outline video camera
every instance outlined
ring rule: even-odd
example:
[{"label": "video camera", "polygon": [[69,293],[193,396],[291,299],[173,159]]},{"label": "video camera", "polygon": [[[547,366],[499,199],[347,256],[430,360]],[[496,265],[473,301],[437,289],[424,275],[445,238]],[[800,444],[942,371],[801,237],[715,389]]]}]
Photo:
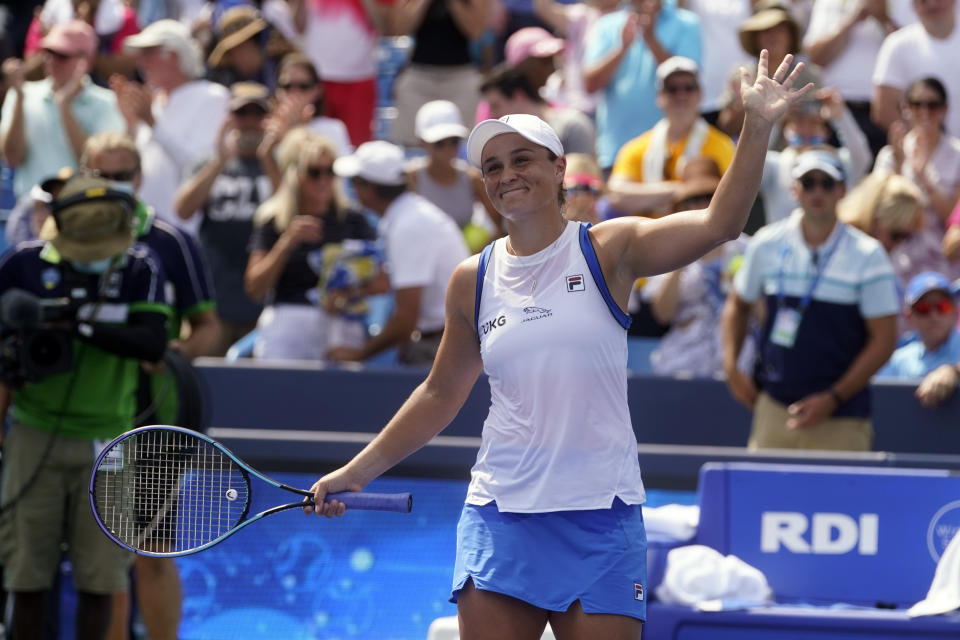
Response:
[{"label": "video camera", "polygon": [[0,341],[0,380],[15,388],[20,387],[29,382],[36,382],[48,376],[69,371],[73,364],[73,339],[72,328],[75,321],[76,307],[68,298],[41,298],[21,289],[12,289],[0,296],[0,322],[3,326],[3,337]]}]

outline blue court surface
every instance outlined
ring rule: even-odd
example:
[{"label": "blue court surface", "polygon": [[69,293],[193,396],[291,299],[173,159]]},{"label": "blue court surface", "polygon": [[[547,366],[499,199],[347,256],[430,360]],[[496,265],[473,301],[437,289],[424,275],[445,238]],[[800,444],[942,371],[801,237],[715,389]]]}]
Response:
[{"label": "blue court surface", "polygon": [[[341,518],[327,519],[292,510],[269,516],[205,551],[178,559],[184,596],[179,640],[425,640],[430,623],[437,617],[455,615],[456,606],[448,602],[455,553],[456,527],[468,484],[458,480],[389,477],[375,480],[365,490],[384,493],[405,492],[413,493],[413,512],[404,514],[353,510]],[[272,488],[254,479],[250,514],[297,500],[295,494]],[[59,640],[73,640],[72,623],[76,602],[71,583],[68,565],[61,586]],[[648,490],[648,507],[666,504],[697,504],[695,491]],[[291,486],[309,488],[317,476],[300,473],[277,473],[267,470],[269,476]],[[143,629],[136,621],[134,640]]]},{"label": "blue court surface", "polygon": [[[423,640],[433,618],[456,614],[455,606],[448,601],[455,547],[456,525],[466,492],[466,483],[460,481],[396,478],[384,478],[371,483],[366,490],[380,492],[411,492],[415,496],[412,514],[352,511],[340,519],[309,517],[295,511],[281,513],[256,523],[209,550],[178,560],[184,585],[184,613],[180,634],[183,640],[206,640],[283,639],[292,640],[375,638],[385,640]],[[649,495],[650,506],[674,502],[694,505],[697,496],[692,492],[653,491]],[[252,513],[289,500],[286,492],[268,489],[259,493],[255,484]],[[316,478],[303,474],[272,474],[277,479],[292,486],[309,487]]]}]

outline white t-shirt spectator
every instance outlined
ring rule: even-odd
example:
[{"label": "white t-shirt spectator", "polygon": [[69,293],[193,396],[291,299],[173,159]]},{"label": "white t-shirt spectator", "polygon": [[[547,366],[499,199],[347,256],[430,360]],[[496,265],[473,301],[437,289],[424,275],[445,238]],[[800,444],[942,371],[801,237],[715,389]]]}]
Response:
[{"label": "white t-shirt spectator", "polygon": [[[229,91],[221,85],[204,80],[195,80],[179,87],[171,92],[166,103],[155,100],[152,107],[154,122],[153,128],[142,124],[137,132],[136,140],[141,156],[143,181],[138,196],[154,209],[160,217],[181,226],[185,225],[177,216],[174,209],[175,192],[196,165],[214,154],[218,132],[228,112]],[[186,226],[192,233],[196,231],[196,224]]]},{"label": "white t-shirt spectator", "polygon": [[934,77],[942,82],[947,91],[948,100],[953,104],[947,113],[946,124],[948,131],[955,136],[960,136],[960,86],[960,75],[954,65],[960,49],[960,21],[958,21],[949,37],[945,39],[933,38],[919,22],[907,26],[889,35],[884,41],[878,55],[873,75],[873,85],[891,87],[906,91],[911,83],[924,77]]},{"label": "white t-shirt spectator", "polygon": [[[847,101],[870,101],[873,89],[871,80],[863,71],[873,66],[887,33],[875,19],[869,18],[856,24],[851,30],[846,44],[840,53],[827,65],[821,68],[824,85],[840,90]],[[803,44],[806,49],[813,43],[835,33],[840,22],[859,10],[860,3],[847,0],[816,0]],[[901,27],[917,22],[917,17],[910,2],[889,3],[890,17],[897,26]]]},{"label": "white t-shirt spectator", "polygon": [[451,276],[457,265],[469,255],[463,236],[453,219],[429,201],[415,193],[407,192],[395,199],[388,208],[380,222],[379,233],[385,245],[386,262],[391,288],[395,290],[414,287],[423,287],[416,329],[423,333],[432,332],[443,328],[445,321],[445,292]]},{"label": "white t-shirt spectator", "polygon": [[304,33],[294,42],[317,67],[323,80],[339,82],[352,82],[373,78],[377,71],[376,50],[379,37],[368,16],[361,0],[320,0],[307,3],[307,21]]}]

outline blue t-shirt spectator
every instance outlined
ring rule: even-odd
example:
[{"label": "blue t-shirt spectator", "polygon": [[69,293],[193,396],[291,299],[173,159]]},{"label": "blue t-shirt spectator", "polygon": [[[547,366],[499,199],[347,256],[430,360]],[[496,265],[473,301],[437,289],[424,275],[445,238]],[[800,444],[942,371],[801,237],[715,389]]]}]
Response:
[{"label": "blue t-shirt spectator", "polygon": [[[597,112],[597,155],[600,166],[605,169],[612,167],[617,152],[622,145],[651,128],[663,117],[655,103],[656,89],[656,70],[659,63],[639,32],[607,86],[603,89]],[[675,0],[664,0],[656,19],[655,37],[671,56],[685,56],[701,64],[702,47],[699,18],[692,12],[677,8]],[[623,28],[633,9],[625,8],[597,19],[587,38],[583,66],[588,68],[600,61],[621,45]]]}]

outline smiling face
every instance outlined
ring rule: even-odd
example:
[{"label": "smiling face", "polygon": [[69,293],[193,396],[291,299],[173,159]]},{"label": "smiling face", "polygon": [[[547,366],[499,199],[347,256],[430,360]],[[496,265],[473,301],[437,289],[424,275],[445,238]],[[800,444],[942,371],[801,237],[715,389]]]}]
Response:
[{"label": "smiling face", "polygon": [[486,192],[494,206],[504,217],[511,219],[541,210],[559,208],[558,191],[563,183],[566,161],[561,156],[551,161],[549,150],[515,133],[505,133],[491,138],[484,147],[481,156],[481,165]]}]

